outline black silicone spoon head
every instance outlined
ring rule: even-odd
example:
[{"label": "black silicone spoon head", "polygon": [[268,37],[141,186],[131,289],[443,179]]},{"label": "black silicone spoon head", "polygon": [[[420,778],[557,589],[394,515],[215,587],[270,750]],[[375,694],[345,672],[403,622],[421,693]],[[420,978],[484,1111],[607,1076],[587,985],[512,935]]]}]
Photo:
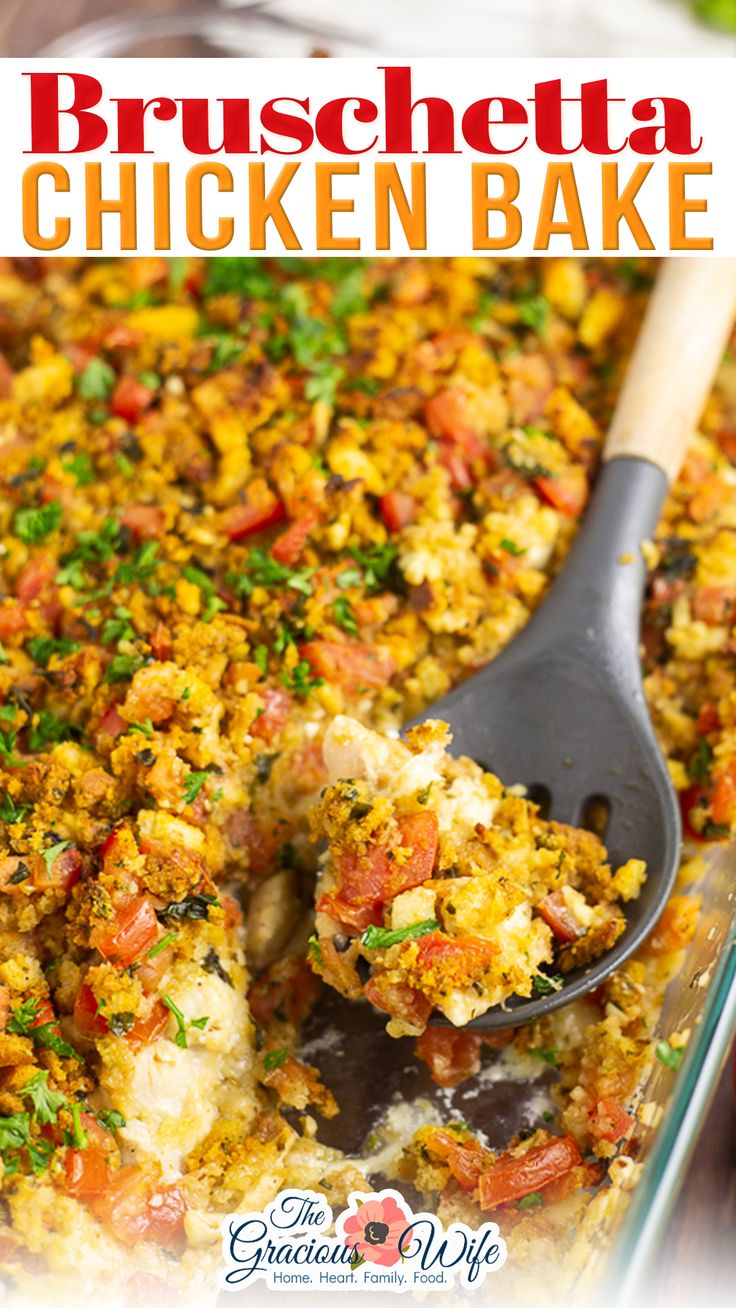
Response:
[{"label": "black silicone spoon head", "polygon": [[[627,929],[614,946],[601,957],[565,977],[562,989],[529,999],[518,998],[488,1010],[469,1024],[470,1029],[493,1030],[532,1021],[596,988],[642,943],[665,905],[677,871],[681,839],[680,808],[650,721],[641,681],[639,650],[640,613],[646,570],[641,544],[653,534],[668,487],[664,472],[643,458],[619,457],[604,465],[593,501],[564,568],[529,624],[498,658],[417,719],[439,718],[449,722],[453,733],[452,753],[470,756],[509,784],[523,783],[554,820],[584,825],[593,805],[607,815],[604,838],[613,867],[633,857],[647,861],[647,877],[639,898],[626,904]],[[446,1019],[436,1012],[431,1020],[445,1025]]]}]

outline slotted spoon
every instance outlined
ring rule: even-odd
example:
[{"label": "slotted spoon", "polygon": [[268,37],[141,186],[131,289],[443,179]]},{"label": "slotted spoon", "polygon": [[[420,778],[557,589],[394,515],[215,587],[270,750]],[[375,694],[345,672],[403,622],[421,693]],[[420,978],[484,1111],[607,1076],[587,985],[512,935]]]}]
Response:
[{"label": "slotted spoon", "polygon": [[[614,947],[590,964],[566,975],[562,989],[534,999],[515,998],[478,1016],[469,1027],[490,1031],[529,1022],[594,989],[637,948],[652,928],[669,895],[678,865],[682,831],[677,799],[648,715],[641,679],[639,653],[640,612],[646,569],[641,544],[653,535],[671,479],[675,478],[701,413],[736,312],[736,259],[678,258],[663,263],[628,369],[607,440],[594,497],[566,562],[548,596],[518,637],[490,664],[416,719],[440,718],[451,723],[454,753],[469,755],[508,784],[523,782],[556,821],[582,825],[593,804],[608,816],[604,839],[614,868],[633,856],[647,860],[648,875],[640,897],[626,906],[627,928]],[[431,1020],[448,1024],[437,1011]]]}]

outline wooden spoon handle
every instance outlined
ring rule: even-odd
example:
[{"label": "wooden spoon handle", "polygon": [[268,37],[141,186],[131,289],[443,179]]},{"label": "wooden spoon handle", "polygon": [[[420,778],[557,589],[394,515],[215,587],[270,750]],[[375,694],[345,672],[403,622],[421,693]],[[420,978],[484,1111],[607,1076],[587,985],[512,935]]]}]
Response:
[{"label": "wooden spoon handle", "polygon": [[687,444],[695,431],[736,315],[736,258],[687,257],[667,259],[662,265],[622,387],[604,450],[605,461],[622,456],[644,458],[656,464],[672,482],[680,470]]}]

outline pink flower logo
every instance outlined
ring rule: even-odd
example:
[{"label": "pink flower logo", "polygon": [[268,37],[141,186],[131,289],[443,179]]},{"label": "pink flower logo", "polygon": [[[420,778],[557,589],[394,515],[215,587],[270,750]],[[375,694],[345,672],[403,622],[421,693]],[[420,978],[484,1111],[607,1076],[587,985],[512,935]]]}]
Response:
[{"label": "pink flower logo", "polygon": [[383,1196],[372,1198],[360,1204],[356,1212],[347,1217],[342,1225],[346,1245],[355,1246],[356,1256],[362,1260],[390,1267],[401,1261],[402,1255],[399,1250],[399,1240],[413,1218],[391,1195],[384,1192]]}]

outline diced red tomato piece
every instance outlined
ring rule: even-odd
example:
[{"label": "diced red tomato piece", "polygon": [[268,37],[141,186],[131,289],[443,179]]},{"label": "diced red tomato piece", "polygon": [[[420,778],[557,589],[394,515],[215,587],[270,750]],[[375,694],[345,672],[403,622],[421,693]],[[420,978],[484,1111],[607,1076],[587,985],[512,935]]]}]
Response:
[{"label": "diced red tomato piece", "polygon": [[465,1192],[472,1193],[475,1189],[482,1171],[490,1154],[476,1139],[470,1139],[466,1142],[461,1141],[451,1132],[439,1129],[426,1140],[426,1148],[429,1153],[447,1163],[454,1178]]},{"label": "diced red tomato piece", "polygon": [[398,531],[413,522],[416,515],[417,507],[416,502],[412,496],[407,493],[394,490],[383,495],[380,499],[380,512],[388,531]]},{"label": "diced red tomato piece", "polygon": [[647,953],[656,957],[675,952],[685,947],[693,937],[697,926],[700,910],[700,900],[696,895],[678,894],[670,897],[656,925],[646,942],[645,948]]},{"label": "diced red tomato piece", "polygon": [[618,1100],[611,1098],[605,1098],[598,1101],[591,1115],[591,1126],[594,1136],[616,1144],[630,1132],[634,1125],[634,1119],[623,1107]]},{"label": "diced red tomato piece", "polygon": [[308,539],[316,524],[316,515],[308,514],[295,520],[275,541],[270,551],[273,558],[279,563],[286,566],[293,566],[301,555]]},{"label": "diced red tomato piece", "polygon": [[440,391],[425,403],[424,412],[425,422],[432,436],[439,439],[446,438],[460,442],[469,434],[476,434],[477,430],[473,421],[466,392],[459,388],[449,388]]},{"label": "diced red tomato piece", "polygon": [[416,941],[419,953],[419,965],[424,968],[447,969],[457,969],[459,974],[466,975],[481,971],[490,965],[496,957],[498,949],[493,941],[471,936],[460,938],[451,938],[435,930]]},{"label": "diced red tomato piece", "polygon": [[556,1181],[582,1162],[579,1149],[573,1137],[567,1136],[554,1139],[532,1148],[522,1155],[516,1156],[509,1154],[501,1155],[488,1169],[483,1171],[478,1180],[479,1204],[482,1210],[487,1211],[535,1192]]},{"label": "diced red tomato piece", "polygon": [[22,604],[15,600],[10,600],[0,605],[0,640],[5,640],[25,630],[27,623],[25,612]]},{"label": "diced red tomato piece", "polygon": [[699,783],[695,783],[679,794],[679,799],[684,831],[689,838],[700,841],[705,839],[702,828],[697,822],[692,820],[694,814],[705,812],[708,801],[708,792],[704,786]]},{"label": "diced red tomato piece", "polygon": [[719,826],[723,825],[729,827],[736,823],[736,763],[731,763],[727,769],[719,774],[714,774],[714,784],[710,800],[710,808],[712,821]]},{"label": "diced red tomato piece", "polygon": [[99,721],[97,731],[101,734],[116,737],[127,732],[129,727],[128,722],[122,718],[119,712],[117,704],[111,704],[102,715]]},{"label": "diced red tomato piece", "polygon": [[256,532],[262,531],[282,521],[286,515],[284,505],[269,488],[265,481],[256,481],[249,487],[245,498],[240,502],[224,510],[220,515],[219,522],[220,529],[231,541],[238,541]]},{"label": "diced red tomato piece", "polygon": [[80,1034],[90,1039],[106,1034],[109,1029],[108,1021],[99,1013],[97,1001],[89,983],[83,982],[77,994],[74,1007],[74,1021]]},{"label": "diced red tomato piece", "polygon": [[713,701],[706,701],[701,706],[697,721],[697,730],[699,734],[706,735],[718,729],[720,725],[719,713],[717,704]]},{"label": "diced red tomato piece", "polygon": [[188,1206],[183,1190],[178,1185],[169,1185],[155,1190],[148,1200],[146,1208],[147,1224],[146,1238],[165,1248],[174,1249],[180,1247],[184,1234],[184,1220]]},{"label": "diced red tomato piece", "polygon": [[68,1148],[65,1156],[66,1188],[71,1195],[81,1199],[85,1199],[102,1194],[109,1187],[111,1173],[105,1152],[100,1148],[90,1145],[82,1149]]},{"label": "diced red tomato piece", "polygon": [[118,380],[112,392],[110,400],[110,407],[113,413],[132,424],[136,423],[153,402],[156,395],[156,390],[148,386],[132,375],[123,375]]},{"label": "diced red tomato piece", "polygon": [[[377,846],[362,856],[351,850],[343,852],[336,861],[337,893],[322,896],[317,908],[361,929],[370,924],[378,924],[381,920],[381,906],[403,891],[418,885],[431,878],[438,841],[438,824],[436,814],[430,810],[410,815],[400,820],[398,839],[393,846]],[[388,856],[396,848],[411,852],[406,861],[401,862]]]},{"label": "diced red tomato piece", "polygon": [[10,993],[8,987],[4,985],[0,987],[0,1032],[5,1030],[10,1010]]},{"label": "diced red tomato piece", "polygon": [[278,687],[265,687],[259,692],[263,702],[263,710],[255,720],[250,729],[252,735],[269,742],[277,738],[288,718],[292,704],[292,699],[288,692]]},{"label": "diced red tomato piece", "polygon": [[566,942],[574,941],[584,934],[584,929],[577,921],[572,913],[566,905],[562,892],[558,890],[547,894],[536,906],[540,915],[551,928],[557,939]]},{"label": "diced red tomato piece", "polygon": [[11,395],[14,373],[4,356],[0,353],[0,399],[6,399]]},{"label": "diced red tomato piece", "polygon": [[468,491],[476,484],[466,456],[458,447],[448,440],[439,440],[438,445],[438,455],[439,461],[449,474],[452,488],[458,491]]},{"label": "diced red tomato piece", "polygon": [[136,540],[153,539],[161,536],[165,530],[166,519],[163,510],[155,504],[136,503],[126,505],[121,516],[122,525],[130,530]]},{"label": "diced red tomato piece", "polygon": [[430,1001],[422,994],[403,983],[390,981],[384,976],[379,975],[370,979],[364,987],[363,994],[371,1004],[410,1025],[420,1028],[425,1026],[432,1009]]},{"label": "diced red tomato piece", "polygon": [[173,651],[173,643],[171,633],[164,623],[159,622],[151,634],[149,638],[153,654],[158,661],[166,661],[171,658]]},{"label": "diced red tomato piece", "polygon": [[693,617],[697,620],[702,621],[709,625],[718,625],[732,622],[736,605],[736,586],[728,586],[713,585],[698,588],[693,595],[692,606]]},{"label": "diced red tomato piece", "polygon": [[128,865],[138,857],[139,851],[135,838],[128,827],[122,825],[114,828],[109,833],[100,847],[100,856],[103,861],[103,870],[105,874],[120,877]]},{"label": "diced red tomato piece", "polygon": [[95,927],[91,935],[91,941],[105,959],[121,967],[127,967],[155,943],[158,935],[158,922],[150,899],[144,896],[137,896],[117,909],[112,923]]},{"label": "diced red tomato piece", "polygon": [[45,589],[53,584],[56,573],[56,564],[51,555],[44,551],[39,551],[25,564],[19,573],[15,585],[15,592],[19,600],[24,603],[29,603],[38,598]]},{"label": "diced red tomato piece", "polygon": [[175,1248],[180,1244],[187,1205],[183,1190],[178,1185],[153,1187],[149,1175],[139,1165],[127,1165],[112,1173],[106,1190],[89,1198],[89,1205],[97,1219],[123,1243],[132,1245],[140,1241],[151,1241],[168,1248]]},{"label": "diced red tomato piece", "polygon": [[140,1049],[154,1042],[163,1032],[169,1020],[170,1012],[162,1002],[155,1002],[147,1016],[137,1017],[131,1031],[123,1038],[135,1049]]},{"label": "diced red tomato piece", "polygon": [[454,1087],[479,1071],[482,1038],[472,1032],[454,1030],[450,1028],[428,1027],[418,1039],[415,1052],[429,1067],[433,1080],[442,1087]]},{"label": "diced red tomato piece", "polygon": [[311,665],[317,675],[342,687],[348,692],[355,693],[363,689],[370,690],[379,689],[388,684],[396,669],[392,659],[385,651],[369,648],[354,642],[342,642],[323,640],[315,640],[306,643],[300,647],[300,653]]},{"label": "diced red tomato piece", "polygon": [[534,479],[533,484],[541,498],[567,516],[574,517],[578,516],[586,506],[591,490],[584,469],[578,465],[571,465],[555,476],[541,476]]}]

